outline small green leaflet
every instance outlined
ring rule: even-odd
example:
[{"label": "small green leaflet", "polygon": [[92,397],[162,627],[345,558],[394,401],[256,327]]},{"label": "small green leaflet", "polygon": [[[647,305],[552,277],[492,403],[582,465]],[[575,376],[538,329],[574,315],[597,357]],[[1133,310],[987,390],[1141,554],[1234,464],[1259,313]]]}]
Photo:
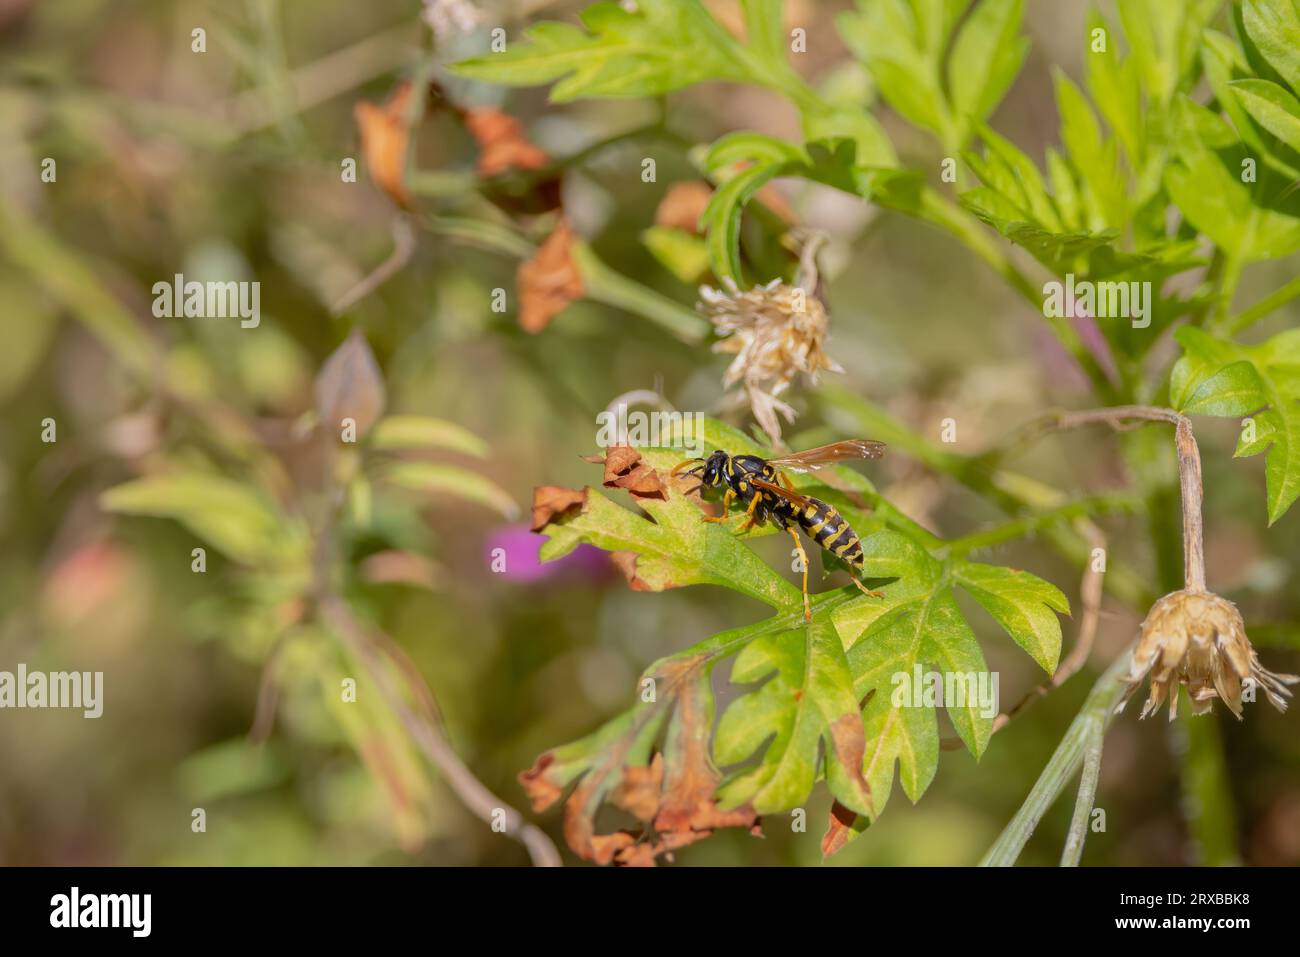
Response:
[{"label": "small green leaflet", "polygon": [[1175,334],[1185,352],[1171,371],[1170,398],[1174,408],[1187,414],[1235,417],[1254,414],[1250,422],[1245,424],[1235,455],[1242,458],[1267,452],[1265,467],[1269,524],[1276,523],[1300,495],[1300,329],[1288,330],[1259,345],[1250,347],[1215,338],[1198,328],[1184,327]]},{"label": "small green leaflet", "polygon": [[1230,82],[1230,87],[1244,108],[1256,122],[1292,149],[1300,152],[1300,101],[1280,85],[1261,79],[1243,79]]},{"label": "small green leaflet", "polygon": [[1246,0],[1241,6],[1241,16],[1247,34],[1258,52],[1286,83],[1300,93],[1300,10],[1293,0]]},{"label": "small green leaflet", "polygon": [[551,92],[552,101],[562,102],[584,97],[624,98],[662,95],[705,80],[761,81],[747,52],[714,20],[697,0],[640,0],[635,14],[612,2],[596,3],[580,13],[585,30],[562,22],[544,21],[527,29],[524,42],[510,43],[503,52],[487,54],[452,65],[451,71],[463,76],[513,86],[537,85],[559,80]]}]

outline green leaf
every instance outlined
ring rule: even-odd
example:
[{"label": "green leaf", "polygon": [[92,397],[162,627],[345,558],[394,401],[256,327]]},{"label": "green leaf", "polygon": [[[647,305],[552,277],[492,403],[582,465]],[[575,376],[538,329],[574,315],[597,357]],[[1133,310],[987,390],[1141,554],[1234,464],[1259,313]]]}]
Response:
[{"label": "green leaf", "polygon": [[883,128],[870,112],[859,108],[841,108],[829,110],[805,110],[803,114],[803,133],[806,141],[829,140],[842,138],[852,140],[856,148],[855,161],[858,165],[872,167],[892,167],[897,165],[897,155],[892,144]]},{"label": "green leaf", "polygon": [[1097,118],[1082,92],[1063,72],[1056,70],[1055,75],[1057,105],[1061,116],[1061,138],[1072,164],[1079,174],[1084,186],[1084,203],[1089,212],[1089,225],[1093,231],[1122,226],[1127,220],[1127,206],[1125,180],[1120,171],[1115,141],[1103,139]]},{"label": "green leaf", "polygon": [[953,578],[993,616],[1012,638],[1049,674],[1055,670],[1060,655],[1062,636],[1060,621],[1055,613],[1069,614],[1069,604],[1063,593],[1053,585],[1023,571],[972,562],[959,562],[954,565]]},{"label": "green leaf", "polygon": [[1029,40],[1019,35],[1023,12],[1023,0],[985,0],[977,4],[957,35],[947,69],[948,87],[954,111],[977,123],[987,118],[1007,92],[1023,64],[1029,48]]},{"label": "green leaf", "polygon": [[735,660],[731,675],[732,683],[751,683],[770,678],[756,690],[741,696],[723,713],[714,742],[714,758],[721,764],[737,764],[752,758],[761,747],[761,762],[732,778],[718,792],[723,807],[748,805],[761,814],[788,810],[803,802],[816,781],[820,748],[825,747],[828,783],[837,801],[859,813],[871,815],[874,807],[863,775],[864,729],[842,645],[831,621],[821,618],[798,631],[768,634],[748,644]]},{"label": "green leaf", "polygon": [[861,6],[858,11],[841,14],[835,21],[845,43],[870,72],[881,95],[893,109],[914,125],[933,132],[945,143],[953,137],[952,122],[940,83],[939,60],[943,42],[943,18],[932,11],[919,19],[913,6],[903,0],[882,0],[878,3]]},{"label": "green leaf", "polygon": [[[910,702],[894,700],[900,677],[931,670],[968,676],[987,674],[982,653],[953,596],[953,584],[960,584],[988,609],[1010,635],[1048,672],[1055,670],[1062,635],[1052,610],[1068,612],[1068,604],[1060,591],[1029,574],[959,560],[950,565],[935,558],[906,536],[888,529],[865,537],[863,543],[868,579],[898,579],[883,587],[883,601],[855,601],[836,611],[832,617],[846,647],[857,698],[875,692],[869,711],[888,733],[875,749],[869,744],[867,758],[868,777],[878,814],[888,797],[895,759],[906,794],[915,801],[933,776],[937,753],[937,725],[932,711],[922,720],[908,711],[915,710]],[[973,755],[981,755],[992,732],[993,716],[977,701],[968,699],[964,704],[949,703],[947,711],[956,731]]]},{"label": "green leaf", "polygon": [[450,451],[485,459],[488,451],[486,444],[470,431],[452,422],[431,417],[415,415],[392,415],[379,420],[370,436],[369,443],[372,448],[386,450],[429,449]]},{"label": "green leaf", "polygon": [[961,204],[1013,243],[1021,246],[1042,263],[1057,273],[1068,272],[1080,258],[1112,244],[1118,237],[1114,230],[1099,232],[1073,231],[1057,232],[1036,221],[1033,214],[1021,208],[993,189],[980,187],[961,194]]},{"label": "green leaf", "polygon": [[401,461],[381,469],[379,477],[391,484],[425,494],[458,498],[485,506],[511,520],[519,515],[518,506],[510,495],[489,479],[473,471],[456,466],[422,461]]},{"label": "green leaf", "polygon": [[[1165,183],[1171,197],[1192,224],[1239,261],[1246,262],[1281,257],[1300,249],[1300,218],[1285,211],[1266,208],[1258,204],[1251,190],[1240,178],[1240,161],[1246,155],[1238,149],[1230,151],[1223,157],[1216,153],[1199,120],[1217,122],[1205,109],[1183,97],[1177,105],[1179,135],[1177,160],[1165,169]],[[1287,204],[1287,210],[1296,209],[1295,196]]]},{"label": "green leaf", "polygon": [[506,50],[462,61],[450,67],[458,75],[513,86],[537,85],[560,79],[549,95],[557,103],[584,97],[624,98],[662,95],[705,80],[744,80],[752,78],[739,46],[696,0],[641,0],[635,14],[610,1],[587,7],[580,16],[586,31],[564,23],[545,21],[526,30],[526,42],[510,44]]},{"label": "green leaf", "polygon": [[1260,125],[1293,149],[1300,152],[1300,101],[1280,86],[1267,80],[1255,79],[1244,79],[1230,82],[1230,87],[1252,118]]},{"label": "green leaf", "polygon": [[[1095,51],[1090,43],[1084,54],[1088,92],[1112,131],[1123,147],[1132,169],[1139,169],[1145,155],[1146,131],[1143,109],[1141,84],[1136,60],[1132,57],[1121,60],[1114,42],[1107,42],[1105,51]],[[1110,27],[1098,12],[1093,11],[1089,18],[1089,36],[1099,29],[1110,33]]]},{"label": "green leaf", "polygon": [[1234,417],[1256,412],[1253,418],[1254,440],[1245,428],[1235,455],[1244,457],[1267,453],[1265,468],[1269,525],[1276,523],[1300,495],[1300,330],[1290,329],[1259,345],[1248,347],[1215,338],[1195,327],[1184,327],[1175,334],[1185,351],[1171,373],[1170,393],[1174,407],[1187,413]]},{"label": "green leaf", "polygon": [[752,166],[737,173],[718,187],[711,197],[701,217],[701,223],[707,230],[706,244],[712,269],[719,278],[731,279],[740,287],[745,285],[740,255],[740,233],[744,209],[749,200],[767,183],[778,176],[793,172],[800,167],[790,163],[775,164],[769,163]]},{"label": "green leaf", "polygon": [[785,64],[787,36],[784,27],[782,8],[782,0],[740,0],[748,42],[755,52],[764,57],[774,64]]},{"label": "green leaf", "polygon": [[250,565],[264,565],[304,558],[307,553],[306,532],[300,523],[281,514],[255,490],[231,479],[201,472],[179,472],[135,479],[102,492],[100,503],[105,510],[129,514],[172,518],[231,559]]},{"label": "green leaf", "polygon": [[1300,91],[1300,11],[1293,0],[1245,0],[1241,8],[1243,21],[1247,34],[1259,52],[1293,90]]},{"label": "green leaf", "polygon": [[710,267],[709,251],[704,240],[699,236],[685,230],[669,227],[653,226],[642,231],[640,239],[656,260],[682,282],[695,286]]}]

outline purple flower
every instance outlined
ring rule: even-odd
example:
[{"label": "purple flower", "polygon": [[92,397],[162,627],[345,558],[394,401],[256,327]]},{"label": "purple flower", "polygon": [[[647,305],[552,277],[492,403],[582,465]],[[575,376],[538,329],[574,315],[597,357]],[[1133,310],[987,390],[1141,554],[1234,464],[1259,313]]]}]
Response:
[{"label": "purple flower", "polygon": [[539,557],[540,548],[545,540],[544,536],[531,532],[526,524],[520,523],[500,526],[489,534],[485,543],[485,559],[489,568],[514,582],[526,584],[546,580],[577,580],[596,582],[609,576],[611,568],[608,554],[591,545],[583,544],[564,557],[547,563],[542,563]]}]

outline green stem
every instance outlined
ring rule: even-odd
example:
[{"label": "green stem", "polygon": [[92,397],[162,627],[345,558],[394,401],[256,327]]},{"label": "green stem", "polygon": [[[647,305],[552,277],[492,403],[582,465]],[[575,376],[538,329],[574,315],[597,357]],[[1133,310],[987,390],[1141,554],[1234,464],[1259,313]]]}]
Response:
[{"label": "green stem", "polygon": [[1093,721],[1086,743],[1080,784],[1073,816],[1061,860],[1061,866],[1079,866],[1096,796],[1104,739],[1104,726]]},{"label": "green stem", "polygon": [[701,342],[710,332],[710,324],[695,311],[626,277],[604,264],[585,243],[578,242],[573,245],[572,255],[582,277],[586,297],[594,301],[619,308],[657,324],[679,339],[692,344]]},{"label": "green stem", "polygon": [[1204,866],[1235,866],[1241,863],[1238,851],[1236,818],[1222,744],[1217,712],[1199,717],[1184,709],[1177,726],[1173,730],[1180,761],[1183,813],[1189,827],[1193,850],[1193,864]]},{"label": "green stem", "polygon": [[1120,679],[1128,669],[1131,657],[1131,649],[1117,657],[1093,687],[1081,710],[1072,723],[1022,805],[981,861],[979,866],[1013,866],[1041,820],[1081,767],[1090,742],[1108,727],[1128,686]]},{"label": "green stem", "polygon": [[945,551],[950,555],[960,555],[1024,537],[1033,533],[1060,525],[1073,519],[1115,512],[1141,510],[1143,498],[1130,492],[1117,492],[1084,497],[1030,516],[1012,520],[982,531],[948,541]]},{"label": "green stem", "polygon": [[1230,335],[1235,335],[1300,295],[1300,276],[1290,281],[1268,296],[1224,323],[1223,331]]}]

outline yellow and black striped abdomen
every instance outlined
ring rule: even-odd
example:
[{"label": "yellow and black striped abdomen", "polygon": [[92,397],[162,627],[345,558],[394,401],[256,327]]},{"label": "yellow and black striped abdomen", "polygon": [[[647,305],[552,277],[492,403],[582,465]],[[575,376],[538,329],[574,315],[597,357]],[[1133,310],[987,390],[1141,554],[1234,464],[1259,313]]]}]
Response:
[{"label": "yellow and black striped abdomen", "polygon": [[864,559],[860,539],[847,522],[833,506],[809,496],[808,503],[795,517],[798,523],[815,542],[854,568],[860,568]]}]

